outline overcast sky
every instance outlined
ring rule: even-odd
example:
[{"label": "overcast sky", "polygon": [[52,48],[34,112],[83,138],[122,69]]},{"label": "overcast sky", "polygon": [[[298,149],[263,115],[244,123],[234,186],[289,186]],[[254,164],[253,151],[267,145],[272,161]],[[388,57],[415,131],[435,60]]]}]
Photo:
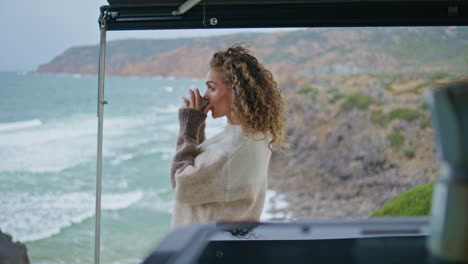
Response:
[{"label": "overcast sky", "polygon": [[[99,15],[99,7],[107,4],[107,0],[80,0],[76,1],[66,0],[17,0],[11,1],[1,0],[0,17],[0,67],[0,71],[27,71],[36,69],[39,65],[48,62],[71,46],[84,45],[97,45],[99,41],[99,32],[97,20]],[[244,32],[248,30],[190,30],[128,31],[116,31],[108,32],[107,40],[131,38],[174,38],[196,36],[205,36],[217,34],[226,34],[238,32]],[[275,29],[258,29],[254,31],[272,31]]]}]

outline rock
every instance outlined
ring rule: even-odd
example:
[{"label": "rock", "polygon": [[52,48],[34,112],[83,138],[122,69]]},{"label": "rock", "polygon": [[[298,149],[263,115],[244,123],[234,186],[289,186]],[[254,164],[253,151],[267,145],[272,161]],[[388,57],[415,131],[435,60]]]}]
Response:
[{"label": "rock", "polygon": [[29,264],[30,262],[27,254],[27,250],[26,246],[19,242],[13,242],[11,236],[7,234],[2,233],[0,229],[0,264]]}]

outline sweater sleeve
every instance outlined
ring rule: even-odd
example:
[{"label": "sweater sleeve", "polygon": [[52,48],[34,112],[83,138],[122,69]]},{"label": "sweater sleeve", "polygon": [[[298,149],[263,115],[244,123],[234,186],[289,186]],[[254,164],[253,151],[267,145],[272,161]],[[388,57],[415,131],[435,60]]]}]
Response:
[{"label": "sweater sleeve", "polygon": [[200,153],[198,146],[201,143],[205,140],[205,123],[206,115],[200,111],[188,108],[181,108],[179,111],[179,121],[180,131],[177,140],[176,151],[171,168],[171,183],[173,188],[176,188],[175,174],[177,170],[183,170],[186,166],[193,165],[195,159]]},{"label": "sweater sleeve", "polygon": [[208,148],[202,151],[197,147],[205,138],[204,132],[206,115],[199,111],[185,108],[179,110],[179,114],[180,130],[177,142],[176,153],[173,160],[171,170],[171,182],[173,187],[176,200],[190,204],[201,204],[225,201],[226,191],[226,186],[228,175],[228,158],[226,154],[219,150],[212,148]]}]

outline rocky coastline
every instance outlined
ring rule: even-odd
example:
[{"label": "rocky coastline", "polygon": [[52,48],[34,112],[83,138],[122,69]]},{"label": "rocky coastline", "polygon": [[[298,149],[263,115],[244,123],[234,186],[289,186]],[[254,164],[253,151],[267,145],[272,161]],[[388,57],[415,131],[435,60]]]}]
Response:
[{"label": "rocky coastline", "polygon": [[[416,74],[400,74],[387,79],[370,75],[350,75],[330,78],[312,79],[298,83],[284,83],[290,114],[286,126],[290,147],[284,149],[284,153],[275,153],[271,160],[269,184],[270,188],[284,195],[290,207],[278,209],[293,219],[354,218],[368,217],[388,200],[412,187],[436,180],[439,170],[439,165],[430,120],[430,114],[425,98],[426,91],[454,78],[446,76],[431,76]],[[292,87],[304,87],[298,90]]]}]

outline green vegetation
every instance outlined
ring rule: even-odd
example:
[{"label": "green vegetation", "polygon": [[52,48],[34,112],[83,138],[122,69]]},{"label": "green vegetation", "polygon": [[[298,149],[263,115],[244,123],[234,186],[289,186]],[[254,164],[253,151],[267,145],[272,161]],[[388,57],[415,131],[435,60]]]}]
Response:
[{"label": "green vegetation", "polygon": [[[370,121],[374,124],[384,127],[392,120],[399,119],[408,121],[412,121],[416,120],[420,118],[421,114],[418,110],[403,108],[399,108],[393,110],[386,114],[381,110],[375,110],[371,112],[370,117]],[[426,117],[422,120],[420,124],[420,128],[425,128],[431,125],[430,119]],[[427,104],[422,104],[419,108],[427,107]]]},{"label": "green vegetation", "polygon": [[379,74],[371,74],[371,76],[376,78],[380,80],[383,84],[383,88],[388,91],[392,91],[393,90],[392,85],[395,80],[401,76],[401,74],[387,74],[381,73]]},{"label": "green vegetation", "polygon": [[314,101],[319,93],[319,89],[315,87],[311,86],[305,86],[296,93],[301,94],[309,94],[311,99]]},{"label": "green vegetation", "polygon": [[[338,88],[332,88],[328,90],[327,89],[327,94],[329,94],[329,101],[332,105],[333,104],[337,101],[345,97],[346,95],[340,92]],[[330,97],[331,95],[331,99]]]},{"label": "green vegetation", "polygon": [[341,93],[337,93],[335,94],[334,94],[332,98],[331,98],[329,102],[333,104],[338,100],[344,98],[345,96],[346,95]]},{"label": "green vegetation", "polygon": [[389,82],[384,84],[384,89],[388,91],[392,91],[392,82]]},{"label": "green vegetation", "polygon": [[387,117],[383,112],[383,111],[379,109],[380,110],[375,110],[371,112],[370,119],[370,121],[374,124],[384,127],[388,124],[388,120],[389,121]]},{"label": "green vegetation", "polygon": [[390,133],[392,134],[387,135],[387,140],[389,140],[391,147],[398,148],[400,148],[403,144],[405,141],[405,136],[400,133],[396,132],[394,133]]},{"label": "green vegetation", "polygon": [[302,88],[296,93],[302,94],[317,93],[318,91],[318,89],[312,86],[306,86]]},{"label": "green vegetation", "polygon": [[417,119],[421,116],[420,115],[419,111],[412,109],[403,108],[400,108],[393,110],[390,112],[387,115],[390,120],[399,119],[405,120],[408,121],[412,121]]},{"label": "green vegetation", "polygon": [[436,74],[432,74],[430,77],[431,82],[434,82],[441,79],[445,79],[450,76],[449,75],[448,73],[434,73]]},{"label": "green vegetation", "polygon": [[431,126],[431,122],[430,118],[427,117],[423,119],[420,124],[420,128],[423,129],[427,128],[427,127]]},{"label": "green vegetation", "polygon": [[425,110],[427,110],[429,107],[428,103],[425,102],[420,105],[420,109]]},{"label": "green vegetation", "polygon": [[397,95],[400,94],[411,93],[416,94],[420,94],[421,92],[420,90],[425,87],[429,86],[433,84],[432,82],[424,82],[420,84],[419,84],[412,88],[407,90],[400,91],[396,93]]},{"label": "green vegetation", "polygon": [[370,76],[374,77],[382,81],[389,82],[387,81],[392,81],[397,78],[403,75],[399,73],[395,74],[385,73],[377,73],[375,74],[370,74]]},{"label": "green vegetation", "polygon": [[430,214],[431,200],[434,187],[434,183],[432,182],[415,187],[399,195],[393,199],[384,204],[381,208],[375,211],[372,215],[373,216],[426,216]]},{"label": "green vegetation", "polygon": [[331,93],[335,93],[333,94],[339,93],[339,89],[337,88],[332,88],[326,91],[326,92],[330,94]]},{"label": "green vegetation", "polygon": [[344,109],[348,109],[357,108],[361,110],[367,110],[368,107],[373,103],[373,99],[370,97],[364,94],[360,93],[354,93],[346,96],[342,106]]},{"label": "green vegetation", "polygon": [[403,152],[403,153],[405,157],[410,159],[414,158],[415,154],[415,150],[413,149],[405,149]]}]

